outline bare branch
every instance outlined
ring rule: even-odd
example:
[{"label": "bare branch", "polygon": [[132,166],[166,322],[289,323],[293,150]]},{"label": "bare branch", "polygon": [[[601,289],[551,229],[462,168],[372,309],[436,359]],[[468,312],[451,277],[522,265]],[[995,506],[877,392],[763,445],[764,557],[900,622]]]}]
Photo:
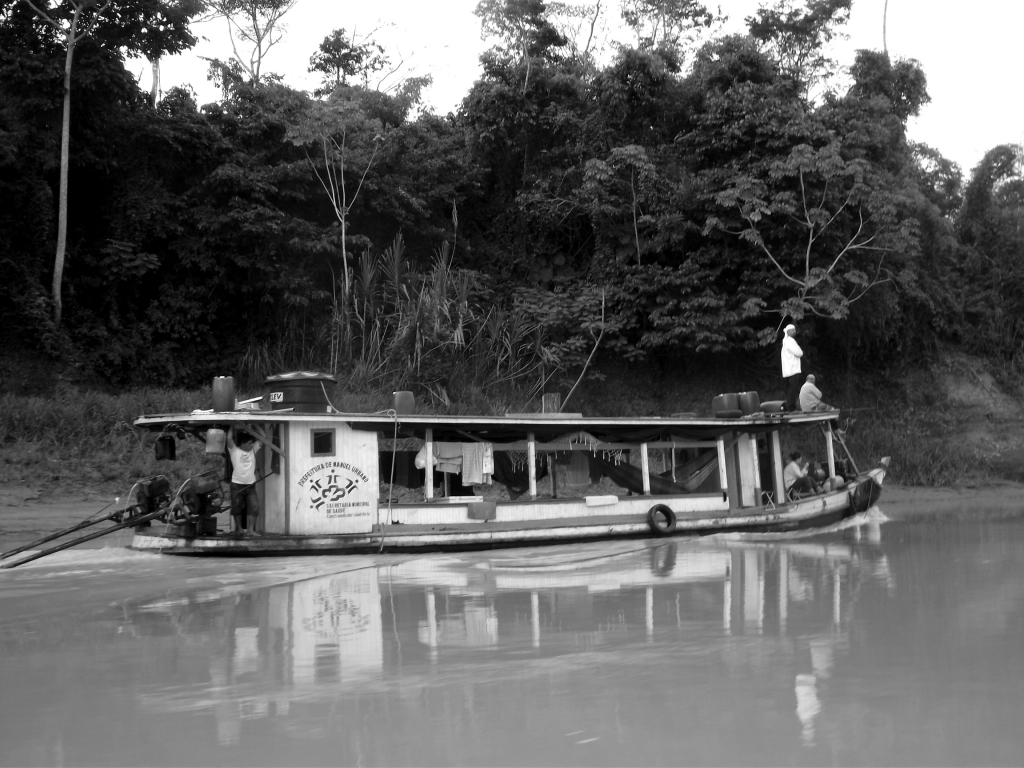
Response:
[{"label": "bare branch", "polygon": [[845,254],[854,250],[858,250],[867,249],[869,244],[875,239],[877,235],[872,235],[859,244],[855,242],[863,230],[865,224],[862,211],[859,208],[858,213],[859,224],[856,231],[826,271],[827,274],[831,274],[834,269]]},{"label": "bare branch", "polygon": [[[594,345],[589,356],[582,369],[579,377],[561,404],[560,409],[564,409],[565,405],[568,401],[581,381],[595,354],[603,337],[605,330],[605,293],[602,289],[601,326],[600,333],[596,336]],[[593,332],[591,329],[591,334],[593,338]]]},{"label": "bare branch", "polygon": [[362,174],[352,199],[353,206],[364,182],[366,176],[372,166],[372,164],[379,149],[380,140],[375,136],[373,151],[365,169]]},{"label": "bare branch", "polygon": [[[821,231],[823,231],[829,227],[843,210],[845,210],[851,201],[853,196],[853,191],[851,190],[843,204],[839,207],[822,228]],[[862,218],[862,209],[859,209],[859,214]],[[863,225],[863,218],[862,223]]]},{"label": "bare branch", "polygon": [[585,58],[589,53],[590,46],[594,37],[595,29],[601,10],[601,2],[598,0],[595,6],[594,14],[590,21],[590,27],[586,45],[584,46],[583,55]]},{"label": "bare branch", "polygon": [[[91,33],[97,25],[102,14],[110,4],[111,0],[105,0],[101,6],[96,9],[91,20],[82,27],[80,33],[73,38],[76,43]],[[78,14],[78,7],[76,4],[76,17]],[[84,10],[84,6],[81,8]]]},{"label": "bare branch", "polygon": [[24,0],[36,13],[42,20],[59,32],[62,32],[60,26],[46,13],[38,8],[32,0]]},{"label": "bare branch", "polygon": [[[758,245],[767,256],[772,263],[779,271],[785,279],[797,285],[803,286],[805,282],[790,276],[765,245],[762,239],[758,236]],[[748,221],[750,228],[757,232],[757,228],[749,215],[744,213],[741,206],[738,206],[742,218]]]},{"label": "bare branch", "polygon": [[[297,0],[288,0],[279,4],[264,4],[257,0],[246,0],[240,3],[229,0],[208,0],[208,7],[213,11],[200,20],[207,21],[219,16],[225,18],[227,22],[234,58],[254,82],[260,82],[262,60],[273,46],[281,40],[282,33],[278,25],[282,17],[295,6]],[[235,36],[254,46],[247,63],[239,53]],[[239,22],[238,17],[244,19],[245,26]]]}]

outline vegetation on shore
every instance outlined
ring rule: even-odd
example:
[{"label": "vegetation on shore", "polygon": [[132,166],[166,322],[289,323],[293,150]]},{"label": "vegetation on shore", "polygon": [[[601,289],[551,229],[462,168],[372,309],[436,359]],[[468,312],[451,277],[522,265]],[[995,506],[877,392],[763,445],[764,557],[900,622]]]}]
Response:
[{"label": "vegetation on shore", "polygon": [[[908,140],[907,123],[928,101],[926,74],[916,61],[862,49],[846,62],[832,61],[829,44],[848,22],[852,0],[768,3],[748,18],[743,34],[724,34],[716,14],[698,2],[659,0],[583,7],[535,0],[484,0],[476,10],[494,46],[481,56],[482,73],[454,114],[438,116],[421,107],[422,77],[384,85],[373,80],[390,69],[387,52],[340,29],[327,36],[310,64],[325,80],[310,94],[245,61],[211,62],[222,98],[200,106],[188,88],[144,94],[125,61],[140,50],[152,61],[195,43],[189,26],[209,3],[122,0],[109,4],[18,0],[0,4],[0,345],[0,479],[118,483],[155,471],[149,449],[129,425],[142,412],[203,407],[211,377],[229,372],[253,393],[267,374],[310,368],[339,375],[338,399],[350,410],[385,407],[381,393],[413,389],[425,407],[456,413],[528,410],[543,392],[563,392],[571,409],[600,414],[704,411],[716,392],[776,388],[778,328],[797,322],[806,370],[843,383],[842,404],[852,410],[851,445],[859,462],[893,455],[892,477],[902,482],[945,485],[1008,469],[974,443],[958,439],[963,425],[942,405],[921,410],[894,370],[930,370],[942,350],[965,344],[1016,381],[1024,365],[1024,152],[1017,145],[997,145],[967,174],[937,150]],[[636,41],[602,49],[597,14],[619,12]],[[253,0],[250,24],[270,24],[278,3]],[[77,19],[84,25],[72,57],[58,28]],[[735,363],[745,375],[704,376]]]},{"label": "vegetation on shore", "polygon": [[[52,396],[4,394],[0,399],[0,482],[39,488],[78,486],[110,493],[127,491],[137,479],[160,473],[179,480],[198,472],[223,466],[219,457],[207,455],[198,440],[180,441],[176,461],[156,461],[152,436],[131,426],[140,414],[184,412],[212,407],[211,388],[180,390],[146,388],[115,395],[58,384]],[[947,408],[914,409],[897,390],[880,393],[862,392],[856,395],[843,419],[852,456],[862,470],[875,466],[882,456],[891,456],[890,481],[909,485],[954,486],[1000,477],[1001,469],[963,439],[956,413]],[[633,415],[688,411],[709,415],[711,398],[721,390],[731,391],[735,376],[719,370],[684,381],[657,371],[634,368],[610,372],[599,381],[584,383],[572,408],[588,414]],[[498,402],[450,403],[422,400],[421,411],[499,413],[539,409],[539,402],[504,400]],[[390,407],[390,398],[378,391],[358,391],[346,380],[329,395],[339,410],[370,411]],[[789,430],[786,451],[800,450],[816,460],[824,460],[822,439],[816,430]],[[240,399],[263,394],[261,386],[252,386],[237,393]],[[763,399],[778,395],[766,384]]]},{"label": "vegetation on shore", "polygon": [[[469,372],[489,398],[504,383],[536,388],[574,382],[600,339],[601,354],[619,361],[757,352],[777,342],[778,328],[793,319],[814,342],[820,369],[878,369],[900,358],[927,358],[940,345],[971,338],[976,350],[1015,365],[1024,360],[1024,230],[1019,226],[1024,198],[1020,147],[998,145],[967,175],[935,149],[908,140],[907,123],[930,99],[919,63],[864,49],[842,63],[831,58],[829,42],[844,32],[852,0],[768,3],[749,17],[743,34],[724,34],[717,14],[700,3],[662,0],[576,9],[537,0],[480,3],[477,12],[494,46],[481,56],[482,72],[455,113],[441,117],[421,108],[422,78],[375,86],[389,53],[340,29],[328,36],[311,64],[325,83],[311,95],[240,61],[212,63],[222,98],[203,106],[183,87],[155,96],[140,90],[125,55],[142,49],[151,60],[195,42],[188,27],[208,3],[85,3],[84,34],[74,51],[69,157],[60,151],[67,41],[53,30],[72,17],[72,0],[39,5],[17,0],[0,5],[0,197],[9,203],[0,210],[0,344],[19,343],[119,387],[195,387],[222,370],[266,372],[314,367],[355,376],[382,389],[445,390]],[[620,12],[636,41],[614,47],[578,15]],[[69,163],[66,191],[54,171],[61,159]]]}]

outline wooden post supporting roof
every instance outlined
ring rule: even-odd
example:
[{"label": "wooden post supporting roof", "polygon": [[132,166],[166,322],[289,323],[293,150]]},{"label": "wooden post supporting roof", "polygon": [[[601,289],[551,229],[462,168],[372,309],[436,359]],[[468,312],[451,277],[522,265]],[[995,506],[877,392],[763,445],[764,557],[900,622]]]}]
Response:
[{"label": "wooden post supporting roof", "polygon": [[262,425],[248,422],[242,422],[239,428],[248,432],[256,438],[261,443],[266,446],[272,451],[286,458],[285,452],[278,446],[274,445],[271,438],[264,430]]},{"label": "wooden post supporting roof", "polygon": [[528,436],[528,465],[529,491],[531,499],[537,499],[536,450],[536,444],[535,433],[529,431]]},{"label": "wooden post supporting roof", "polygon": [[835,455],[834,450],[833,435],[831,427],[822,429],[825,438],[827,462],[828,466],[828,476],[833,479],[836,475],[835,466]]},{"label": "wooden post supporting roof", "polygon": [[782,454],[780,433],[777,429],[771,432],[770,448],[773,488],[775,503],[782,504],[786,502],[786,490],[784,486],[784,479],[783,472],[785,464]]},{"label": "wooden post supporting roof", "polygon": [[428,427],[425,431],[425,474],[424,497],[427,501],[433,499],[433,468],[434,464],[433,457],[433,429]]},{"label": "wooden post supporting roof", "polygon": [[727,500],[730,498],[729,489],[729,484],[726,449],[725,442],[725,436],[720,436],[716,441],[718,456],[718,464],[720,485],[723,495],[723,500]]},{"label": "wooden post supporting roof", "polygon": [[759,506],[762,502],[761,474],[760,467],[760,461],[756,435],[752,433],[747,435],[751,456],[751,460],[753,476],[753,498],[750,504],[752,506]]},{"label": "wooden post supporting roof", "polygon": [[641,444],[641,463],[643,490],[644,495],[651,495],[650,472],[650,465],[648,449],[648,444],[645,442]]}]

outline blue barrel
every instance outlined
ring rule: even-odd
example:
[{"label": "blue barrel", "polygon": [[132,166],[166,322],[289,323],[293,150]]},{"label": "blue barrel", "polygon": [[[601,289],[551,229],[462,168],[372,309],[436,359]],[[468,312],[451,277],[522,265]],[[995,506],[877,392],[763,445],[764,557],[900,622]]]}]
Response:
[{"label": "blue barrel", "polygon": [[410,415],[416,413],[416,400],[413,392],[409,391],[397,391],[393,393],[394,401],[393,407],[397,414],[402,415]]},{"label": "blue barrel", "polygon": [[306,413],[331,413],[331,403],[328,397],[337,383],[336,377],[324,373],[305,371],[296,371],[267,377],[265,381],[269,388],[268,399],[272,410],[291,409],[295,412]]},{"label": "blue barrel", "polygon": [[740,410],[738,395],[735,393],[728,393],[726,394],[721,394],[713,398],[712,403],[712,413],[716,415],[722,412],[730,412]]},{"label": "blue barrel", "polygon": [[229,412],[235,410],[235,383],[233,377],[228,376],[226,377],[218,376],[213,379],[212,391],[213,397],[213,410],[216,412]]},{"label": "blue barrel", "polygon": [[758,392],[748,392],[738,393],[738,400],[739,408],[745,416],[761,411],[761,406]]}]

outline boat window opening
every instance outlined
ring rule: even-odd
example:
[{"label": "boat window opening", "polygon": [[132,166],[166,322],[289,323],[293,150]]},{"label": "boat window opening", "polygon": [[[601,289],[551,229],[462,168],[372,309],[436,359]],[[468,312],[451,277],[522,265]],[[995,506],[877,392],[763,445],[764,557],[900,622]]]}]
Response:
[{"label": "boat window opening", "polygon": [[[280,474],[280,454],[276,451],[267,451],[271,454],[270,463],[270,470],[271,474]],[[279,449],[281,446],[281,425],[273,425],[271,435],[271,443]]]},{"label": "boat window opening", "polygon": [[335,429],[310,429],[311,441],[311,450],[310,455],[314,457],[335,455]]},{"label": "boat window opening", "polygon": [[[445,471],[435,464],[430,482],[425,481],[426,443],[419,439],[408,439],[399,451],[391,451],[391,440],[383,442],[378,457],[381,485],[380,499],[398,504],[416,504],[427,500],[427,485],[433,492],[429,498],[459,501],[473,497],[503,502],[525,502],[532,499],[581,500],[591,497],[668,496],[721,494],[717,443],[711,440],[680,440],[666,439],[648,443],[647,486],[645,490],[642,444],[597,443],[593,446],[567,443],[563,441],[535,442],[534,472],[537,496],[529,496],[529,442],[493,443],[494,473],[481,484],[466,481],[465,473],[459,469]],[[432,446],[435,454],[440,443],[435,442]]]}]

